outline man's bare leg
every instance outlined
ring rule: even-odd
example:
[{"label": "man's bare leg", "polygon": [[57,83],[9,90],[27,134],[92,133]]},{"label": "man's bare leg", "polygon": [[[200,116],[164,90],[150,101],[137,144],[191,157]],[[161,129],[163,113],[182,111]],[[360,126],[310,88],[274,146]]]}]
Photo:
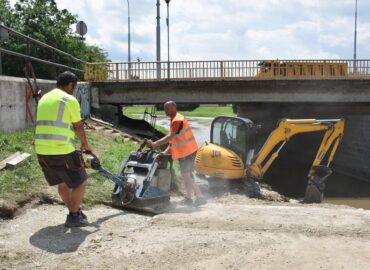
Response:
[{"label": "man's bare leg", "polygon": [[80,206],[81,206],[84,195],[86,185],[86,181],[85,181],[78,186],[79,187],[73,188],[71,189],[70,198],[70,209],[69,207],[70,212],[75,213],[79,211]]},{"label": "man's bare leg", "polygon": [[[184,181],[185,187],[188,187],[189,190],[186,190],[186,193],[191,195],[193,190],[194,192],[196,197],[201,197],[203,196],[198,186],[195,182],[192,176],[191,177],[191,173],[184,173],[183,172],[182,177]],[[189,198],[191,198],[190,196]]]},{"label": "man's bare leg", "polygon": [[69,210],[70,212],[75,213],[79,211],[80,206],[81,206],[84,194],[86,185],[86,181],[84,181],[80,186],[71,189],[64,183],[59,184],[58,186],[58,190],[59,194],[66,206]]},{"label": "man's bare leg", "polygon": [[182,173],[181,176],[184,186],[185,190],[185,197],[189,199],[193,198],[192,197],[192,188],[188,181],[186,179],[184,175]]},{"label": "man's bare leg", "polygon": [[61,198],[66,206],[69,210],[69,211],[71,210],[70,207],[71,201],[70,203],[71,193],[71,189],[64,183],[62,183],[58,185],[58,192]]}]

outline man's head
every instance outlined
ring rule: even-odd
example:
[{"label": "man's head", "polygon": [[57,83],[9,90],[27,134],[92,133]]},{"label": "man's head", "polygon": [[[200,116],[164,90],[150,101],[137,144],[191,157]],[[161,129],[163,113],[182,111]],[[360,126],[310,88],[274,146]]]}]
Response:
[{"label": "man's head", "polygon": [[176,104],[174,101],[167,101],[164,105],[165,114],[169,117],[171,118],[175,117],[176,113],[177,113]]},{"label": "man's head", "polygon": [[73,73],[69,71],[65,71],[58,76],[57,81],[57,87],[63,90],[69,94],[72,94],[77,83],[77,76]]}]

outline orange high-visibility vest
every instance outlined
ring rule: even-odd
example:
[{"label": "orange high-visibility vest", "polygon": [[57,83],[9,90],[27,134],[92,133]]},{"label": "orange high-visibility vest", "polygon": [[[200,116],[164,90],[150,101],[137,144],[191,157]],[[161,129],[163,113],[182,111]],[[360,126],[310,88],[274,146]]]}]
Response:
[{"label": "orange high-visibility vest", "polygon": [[171,131],[173,132],[172,126],[181,126],[182,122],[182,128],[176,132],[176,135],[169,141],[170,145],[170,149],[173,160],[179,159],[188,156],[192,154],[198,150],[198,146],[194,137],[190,126],[186,118],[182,114],[177,113],[175,117],[171,121]]}]

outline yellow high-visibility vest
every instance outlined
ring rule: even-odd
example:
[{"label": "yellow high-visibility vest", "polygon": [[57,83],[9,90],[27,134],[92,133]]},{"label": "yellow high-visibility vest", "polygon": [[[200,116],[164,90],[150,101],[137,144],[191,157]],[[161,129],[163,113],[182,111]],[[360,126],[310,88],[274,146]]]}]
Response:
[{"label": "yellow high-visibility vest", "polygon": [[76,150],[73,145],[75,139],[75,134],[72,123],[81,121],[80,110],[79,104],[76,98],[57,88],[42,96],[38,104],[36,121],[35,142],[35,149],[37,154],[46,155],[57,155],[68,154]]}]

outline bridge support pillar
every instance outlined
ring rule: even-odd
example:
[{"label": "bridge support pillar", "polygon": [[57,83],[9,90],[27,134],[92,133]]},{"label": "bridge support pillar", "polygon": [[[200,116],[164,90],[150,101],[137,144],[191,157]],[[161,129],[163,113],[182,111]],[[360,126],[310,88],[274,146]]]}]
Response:
[{"label": "bridge support pillar", "polygon": [[102,120],[113,124],[114,125],[118,125],[119,123],[119,119],[120,113],[122,116],[122,110],[121,106],[117,105],[100,105],[99,108],[93,107],[91,109],[92,115]]}]

